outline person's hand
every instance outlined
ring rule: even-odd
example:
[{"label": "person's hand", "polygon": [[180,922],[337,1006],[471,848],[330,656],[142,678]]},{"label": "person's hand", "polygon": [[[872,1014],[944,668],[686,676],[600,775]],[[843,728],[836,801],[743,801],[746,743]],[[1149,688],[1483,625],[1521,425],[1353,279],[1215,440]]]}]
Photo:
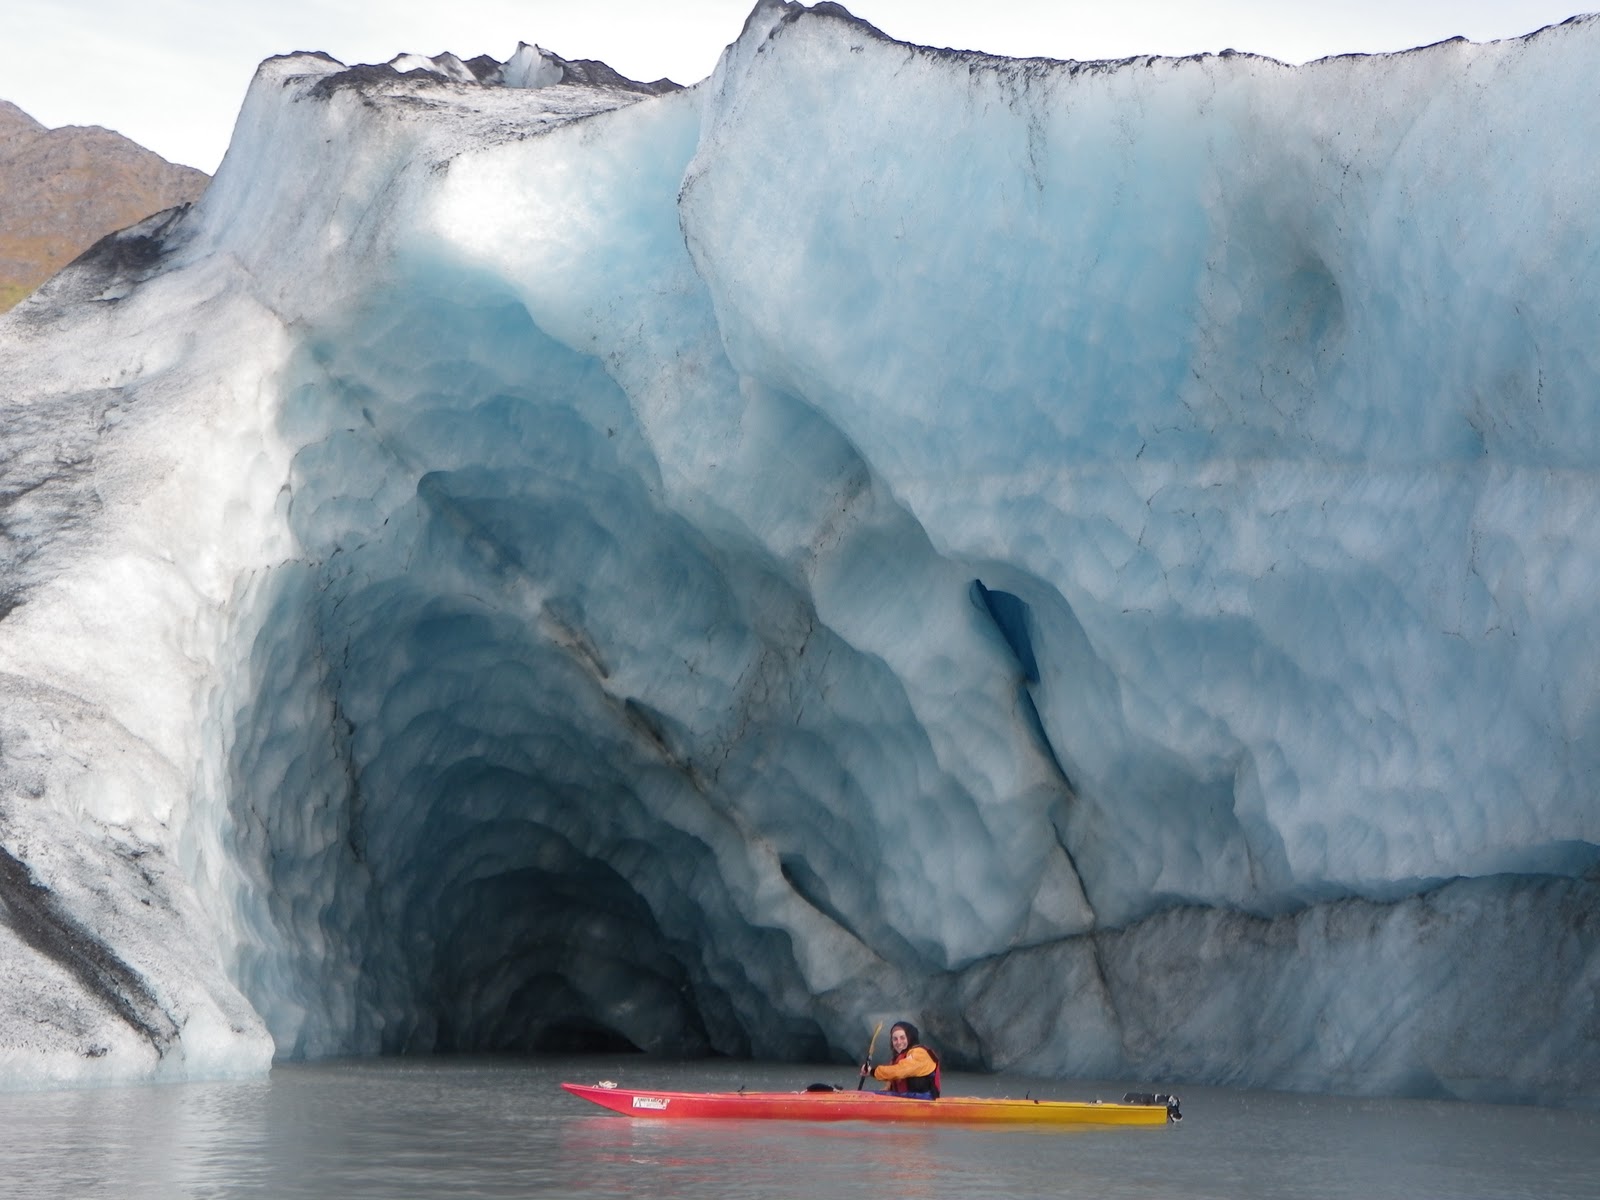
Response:
[{"label": "person's hand", "polygon": [[860,1073],[863,1077],[869,1075],[873,1070],[873,1065],[869,1059],[861,1065]]}]

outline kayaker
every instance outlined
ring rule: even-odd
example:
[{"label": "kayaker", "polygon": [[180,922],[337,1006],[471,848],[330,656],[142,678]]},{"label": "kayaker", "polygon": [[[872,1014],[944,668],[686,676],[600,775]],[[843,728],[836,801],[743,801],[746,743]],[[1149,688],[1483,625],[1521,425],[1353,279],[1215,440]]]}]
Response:
[{"label": "kayaker", "polygon": [[895,1056],[890,1063],[875,1067],[869,1062],[863,1064],[860,1073],[888,1083],[887,1093],[921,1099],[937,1099],[940,1094],[940,1067],[937,1055],[921,1044],[919,1032],[913,1023],[901,1021],[891,1027],[890,1044]]}]

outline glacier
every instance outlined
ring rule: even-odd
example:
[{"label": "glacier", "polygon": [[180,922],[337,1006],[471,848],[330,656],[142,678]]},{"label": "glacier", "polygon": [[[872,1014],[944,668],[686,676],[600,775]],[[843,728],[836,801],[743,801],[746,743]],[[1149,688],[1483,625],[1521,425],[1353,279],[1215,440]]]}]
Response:
[{"label": "glacier", "polygon": [[373,67],[295,53],[260,66],[219,173],[202,199],[108,238],[0,322],[0,1087],[260,1075],[276,1056],[616,1049],[849,1061],[878,1017],[914,1017],[951,1065],[1091,1078],[1600,1105],[1600,420],[1600,117],[1590,82],[1600,20],[1580,17],[1521,39],[1289,65],[1243,53],[1096,63],[1011,59],[899,43],[841,8],[761,1],[709,80],[678,90],[523,46],[508,63],[410,55]]}]

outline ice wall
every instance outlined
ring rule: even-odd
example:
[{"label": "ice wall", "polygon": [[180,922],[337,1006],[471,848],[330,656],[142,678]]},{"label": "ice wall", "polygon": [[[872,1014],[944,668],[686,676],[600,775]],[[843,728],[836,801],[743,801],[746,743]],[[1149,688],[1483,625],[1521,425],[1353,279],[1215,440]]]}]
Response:
[{"label": "ice wall", "polygon": [[[29,985],[0,984],[0,1037],[11,1082],[259,1071],[267,1055],[635,1046],[655,1052],[847,1057],[878,1015],[915,1015],[953,1062],[1070,1075],[1593,1103],[1600,990],[1595,603],[1597,216],[1599,121],[1586,79],[1600,24],[1582,19],[1519,41],[1289,66],[1243,54],[1088,64],[1002,59],[898,44],[838,8],[760,3],[710,81],[668,92],[524,47],[503,72],[479,60],[355,68],[305,55],[263,65],[218,178],[200,204],[107,242],[1,325],[7,596],[0,643],[8,700],[0,810],[0,954],[56,984],[78,1017],[29,1026]],[[60,948],[89,940],[119,966],[96,972]]]}]

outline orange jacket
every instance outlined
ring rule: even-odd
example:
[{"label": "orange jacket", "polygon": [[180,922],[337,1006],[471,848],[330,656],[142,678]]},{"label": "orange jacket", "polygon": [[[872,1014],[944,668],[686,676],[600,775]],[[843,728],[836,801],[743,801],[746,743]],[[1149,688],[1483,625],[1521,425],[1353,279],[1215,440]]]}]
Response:
[{"label": "orange jacket", "polygon": [[875,1078],[881,1081],[889,1081],[930,1076],[937,1070],[937,1066],[931,1054],[921,1045],[911,1047],[894,1062],[876,1067],[872,1073]]}]

